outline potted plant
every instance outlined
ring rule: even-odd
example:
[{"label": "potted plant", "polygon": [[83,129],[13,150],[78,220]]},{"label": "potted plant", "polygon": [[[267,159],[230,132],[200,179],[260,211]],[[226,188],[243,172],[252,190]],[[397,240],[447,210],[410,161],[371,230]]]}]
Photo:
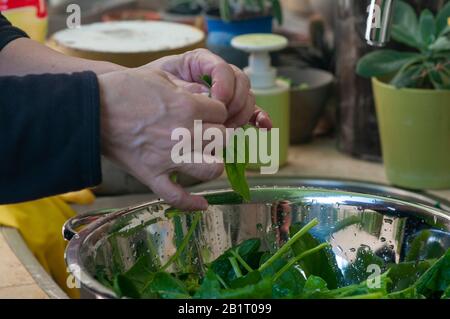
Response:
[{"label": "potted plant", "polygon": [[206,11],[206,23],[208,31],[207,46],[210,50],[221,56],[230,63],[234,64],[242,68],[247,65],[247,54],[246,54],[231,47],[231,40],[236,36],[249,33],[272,33],[273,27],[273,17],[280,25],[283,21],[283,16],[281,6],[279,0],[203,0]]},{"label": "potted plant", "polygon": [[412,7],[403,1],[398,1],[391,34],[394,40],[410,48],[410,51],[380,50],[369,53],[358,62],[357,71],[359,75],[372,78],[375,101],[380,128],[384,161],[388,180],[398,186],[415,189],[435,189],[450,188],[450,28],[448,20],[450,16],[450,3],[446,4],[435,17],[430,10],[423,10],[419,18]]}]

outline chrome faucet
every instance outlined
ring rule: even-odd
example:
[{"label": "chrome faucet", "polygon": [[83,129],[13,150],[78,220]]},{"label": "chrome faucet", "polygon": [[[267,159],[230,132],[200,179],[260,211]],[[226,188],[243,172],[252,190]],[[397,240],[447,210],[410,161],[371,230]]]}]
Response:
[{"label": "chrome faucet", "polygon": [[370,4],[367,9],[368,14],[367,25],[365,34],[365,38],[368,44],[372,46],[379,47],[383,47],[389,42],[390,38],[390,31],[391,27],[394,8],[395,0],[371,0]]}]

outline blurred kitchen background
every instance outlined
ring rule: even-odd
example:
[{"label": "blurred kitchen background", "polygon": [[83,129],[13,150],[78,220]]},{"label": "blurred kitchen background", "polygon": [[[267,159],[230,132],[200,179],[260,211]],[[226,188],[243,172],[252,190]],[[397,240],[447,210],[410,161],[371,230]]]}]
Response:
[{"label": "blurred kitchen background", "polygon": [[[315,142],[314,139],[322,137],[335,138],[337,147],[340,151],[353,157],[374,162],[382,162],[382,150],[377,117],[370,79],[360,77],[355,71],[359,58],[375,49],[369,46],[364,39],[367,10],[370,0],[357,1],[347,0],[280,0],[281,13],[261,10],[257,7],[247,13],[241,8],[243,1],[229,0],[229,5],[245,13],[232,17],[233,21],[226,21],[223,15],[218,19],[217,1],[199,0],[183,0],[161,1],[142,0],[136,1],[129,0],[75,1],[53,0],[49,4],[49,23],[48,32],[49,36],[66,27],[67,14],[66,10],[68,3],[78,3],[82,9],[81,21],[83,25],[101,21],[132,20],[157,20],[188,24],[200,28],[207,34],[204,45],[230,62],[242,68],[247,65],[247,55],[231,47],[230,42],[233,36],[245,33],[272,32],[286,36],[289,40],[289,46],[282,51],[272,54],[273,62],[278,68],[279,75],[291,82],[290,142],[295,145]],[[112,194],[146,192],[146,188],[127,175],[120,173],[107,161],[104,166],[105,183],[97,191],[103,194]],[[425,7],[436,13],[447,3],[443,0],[421,1],[408,1],[419,14]],[[389,43],[390,48],[404,49],[401,44]],[[183,182],[190,184],[189,180]]]}]

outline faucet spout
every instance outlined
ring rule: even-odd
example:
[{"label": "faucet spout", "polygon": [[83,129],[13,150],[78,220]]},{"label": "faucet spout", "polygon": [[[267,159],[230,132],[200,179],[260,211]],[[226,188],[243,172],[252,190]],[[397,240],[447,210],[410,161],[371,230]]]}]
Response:
[{"label": "faucet spout", "polygon": [[365,37],[366,40],[369,45],[377,47],[383,47],[389,42],[390,38],[390,32],[395,2],[395,0],[371,0],[370,4],[367,9],[368,15]]}]

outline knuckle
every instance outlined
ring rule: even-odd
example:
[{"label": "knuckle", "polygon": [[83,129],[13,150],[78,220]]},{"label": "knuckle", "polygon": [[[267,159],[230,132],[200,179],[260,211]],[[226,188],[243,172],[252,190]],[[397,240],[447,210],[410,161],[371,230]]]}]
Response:
[{"label": "knuckle", "polygon": [[165,76],[166,75],[165,72],[160,69],[154,68],[156,69],[152,69],[152,72],[157,75],[161,76]]},{"label": "knuckle", "polygon": [[160,69],[153,69],[152,71],[154,75],[158,76],[166,80],[168,80],[169,79],[167,73]]},{"label": "knuckle", "polygon": [[244,85],[245,90],[248,91],[250,90],[251,86],[250,80],[248,76],[242,72],[240,71],[239,71],[236,76],[238,79],[238,81],[242,82],[242,85]]},{"label": "knuckle", "polygon": [[241,80],[246,84],[250,85],[250,80],[249,78],[241,69],[234,65],[230,65],[234,72],[235,72],[235,76],[240,80]]},{"label": "knuckle", "polygon": [[210,54],[212,53],[208,50],[204,48],[198,48],[192,51],[193,53],[202,54]]},{"label": "knuckle", "polygon": [[229,65],[233,70],[235,73],[241,73],[242,71],[240,68],[233,64],[229,64]]},{"label": "knuckle", "polygon": [[203,58],[201,59],[207,58],[213,61],[219,60],[220,58],[209,50],[204,48],[198,48],[192,51],[191,52],[193,57],[197,58],[198,59]]}]

